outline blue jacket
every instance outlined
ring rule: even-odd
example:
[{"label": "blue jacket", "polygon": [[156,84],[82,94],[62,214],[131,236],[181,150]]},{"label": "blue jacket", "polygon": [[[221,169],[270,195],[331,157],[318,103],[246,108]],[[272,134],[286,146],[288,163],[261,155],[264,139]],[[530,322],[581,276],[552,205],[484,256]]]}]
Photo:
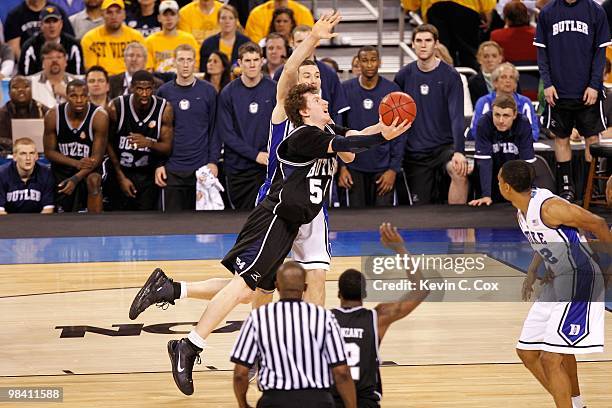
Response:
[{"label": "blue jacket", "polygon": [[[533,140],[537,141],[539,137],[539,121],[534,106],[529,98],[514,92],[514,96],[517,106],[518,113],[524,116],[531,124]],[[478,122],[480,117],[492,109],[492,105],[496,97],[496,92],[492,92],[478,99],[474,108],[474,113],[470,127],[471,135],[470,139],[475,141]]]}]

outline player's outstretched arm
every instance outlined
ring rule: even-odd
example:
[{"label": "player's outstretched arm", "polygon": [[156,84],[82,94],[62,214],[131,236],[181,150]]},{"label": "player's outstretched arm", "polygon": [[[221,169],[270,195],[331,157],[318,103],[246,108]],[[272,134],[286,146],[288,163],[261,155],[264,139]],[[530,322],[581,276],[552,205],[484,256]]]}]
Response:
[{"label": "player's outstretched arm", "polygon": [[568,202],[559,198],[553,198],[544,202],[542,206],[542,221],[547,225],[551,227],[557,227],[563,225],[588,231],[596,235],[600,242],[608,244],[612,243],[612,235],[605,220],[601,217],[594,214],[574,204]]},{"label": "player's outstretched arm", "polygon": [[[392,323],[408,315],[429,295],[429,290],[420,288],[420,282],[423,278],[419,269],[412,271],[406,271],[410,281],[415,283],[416,290],[411,291],[407,296],[398,301],[389,303],[382,303],[376,306],[376,310],[378,315],[378,325],[379,341],[381,341],[387,330]],[[401,255],[410,255],[406,248],[403,240],[396,227],[388,223],[383,223],[380,227],[381,244]]]},{"label": "player's outstretched arm", "polygon": [[396,138],[405,132],[410,128],[411,124],[406,120],[399,124],[398,125],[399,118],[395,118],[392,124],[388,126],[381,122],[376,126],[380,126],[381,134],[369,135],[354,134],[350,137],[336,136],[330,143],[328,149],[328,153],[334,153],[345,152],[358,153],[388,141]]}]

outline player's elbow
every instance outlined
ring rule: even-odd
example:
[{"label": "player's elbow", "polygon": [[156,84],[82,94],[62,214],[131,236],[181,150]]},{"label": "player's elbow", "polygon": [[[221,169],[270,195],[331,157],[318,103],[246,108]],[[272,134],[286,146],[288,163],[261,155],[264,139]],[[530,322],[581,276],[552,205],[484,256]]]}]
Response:
[{"label": "player's elbow", "polygon": [[350,163],[354,161],[355,157],[355,153],[349,152],[343,152],[339,154],[340,156],[340,157],[344,163]]},{"label": "player's elbow", "polygon": [[351,375],[348,365],[344,364],[332,368],[332,372],[335,384],[341,384],[346,383],[350,381],[353,381]]}]

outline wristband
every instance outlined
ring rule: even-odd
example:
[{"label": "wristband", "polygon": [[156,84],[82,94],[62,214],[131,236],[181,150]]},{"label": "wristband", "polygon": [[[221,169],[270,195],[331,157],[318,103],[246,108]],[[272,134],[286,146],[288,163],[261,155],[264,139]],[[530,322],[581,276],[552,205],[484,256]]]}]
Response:
[{"label": "wristband", "polygon": [[76,175],[74,175],[72,176],[67,180],[74,182],[72,183],[76,186],[79,182],[79,180],[77,176]]}]

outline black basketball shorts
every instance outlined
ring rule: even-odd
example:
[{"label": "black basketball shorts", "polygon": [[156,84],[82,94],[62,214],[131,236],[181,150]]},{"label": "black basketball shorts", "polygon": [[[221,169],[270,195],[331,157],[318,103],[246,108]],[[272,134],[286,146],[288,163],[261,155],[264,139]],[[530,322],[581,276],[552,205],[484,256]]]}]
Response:
[{"label": "black basketball shorts", "polygon": [[599,99],[594,105],[587,106],[581,99],[558,99],[554,107],[547,105],[543,117],[543,125],[548,129],[554,133],[556,137],[563,138],[567,138],[571,135],[573,128],[576,128],[580,135],[586,137],[594,136],[606,129],[605,118],[603,107],[603,100]]}]

